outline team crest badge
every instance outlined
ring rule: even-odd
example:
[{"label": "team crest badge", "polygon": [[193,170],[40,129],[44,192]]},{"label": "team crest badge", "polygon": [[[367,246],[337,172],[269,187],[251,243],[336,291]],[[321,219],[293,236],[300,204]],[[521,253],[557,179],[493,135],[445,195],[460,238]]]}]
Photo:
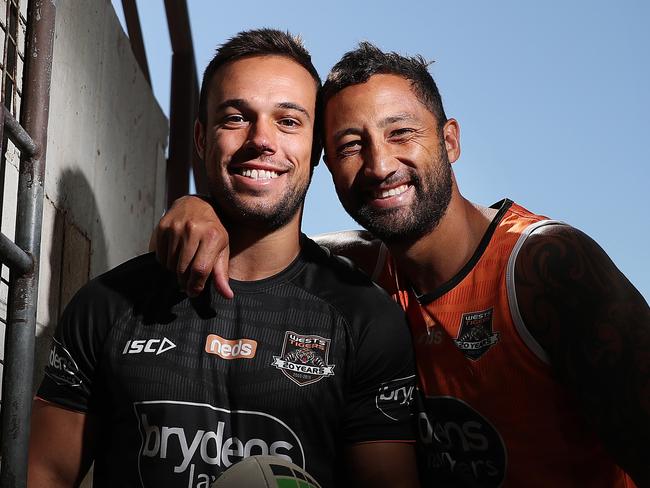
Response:
[{"label": "team crest badge", "polygon": [[485,354],[487,351],[499,341],[499,332],[494,332],[492,324],[493,309],[491,308],[483,311],[467,313],[462,315],[460,329],[457,338],[453,340],[466,357],[475,361]]},{"label": "team crest badge", "polygon": [[283,374],[299,386],[303,386],[317,382],[326,377],[334,375],[334,365],[328,363],[331,339],[324,338],[316,335],[303,335],[290,331],[286,331],[281,355],[273,357],[272,365],[281,370]]}]

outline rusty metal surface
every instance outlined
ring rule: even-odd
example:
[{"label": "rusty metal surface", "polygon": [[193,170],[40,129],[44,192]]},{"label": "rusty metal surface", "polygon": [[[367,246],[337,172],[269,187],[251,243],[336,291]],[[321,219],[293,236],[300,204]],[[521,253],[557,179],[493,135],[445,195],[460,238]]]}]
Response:
[{"label": "rusty metal surface", "polygon": [[21,276],[12,273],[10,281],[4,369],[3,373],[2,438],[0,442],[0,454],[2,461],[0,476],[0,488],[22,488],[26,487],[27,453],[31,410],[38,279],[42,215],[48,116],[56,8],[54,0],[30,0],[28,7],[28,21],[23,97],[21,105],[21,124],[36,144],[35,154],[30,158],[21,158],[19,173],[17,213],[15,242],[33,258],[34,265],[31,271]]},{"label": "rusty metal surface", "polygon": [[186,0],[164,0],[165,7],[172,48],[173,53],[193,53],[193,46],[188,9]]},{"label": "rusty metal surface", "polygon": [[194,63],[192,57],[185,53],[174,53],[172,57],[170,116],[169,123],[170,127],[169,146],[167,170],[167,209],[174,200],[188,193],[189,189],[189,166],[193,156],[193,131],[191,130],[196,112],[194,108],[195,102],[193,87],[195,80],[192,74],[195,70]]},{"label": "rusty metal surface", "polygon": [[38,147],[28,133],[11,114],[8,110],[1,106],[0,105],[0,110],[2,113],[4,125],[7,135],[18,148],[21,152],[21,157],[31,157],[37,154],[38,150]]},{"label": "rusty metal surface", "polygon": [[188,9],[185,0],[164,0],[173,55],[172,60],[169,152],[167,170],[167,208],[175,199],[189,192],[189,176],[190,164],[193,169],[195,184],[198,192],[207,194],[208,188],[204,166],[194,148],[193,135],[194,121],[198,112],[199,90]]},{"label": "rusty metal surface", "polygon": [[167,170],[167,208],[176,199],[189,192],[189,169],[193,154],[193,137],[192,124],[197,112],[197,97],[198,89],[192,40],[190,34],[189,16],[185,0],[164,0],[172,50],[172,62],[170,108],[170,131]]},{"label": "rusty metal surface", "polygon": [[31,270],[33,262],[30,256],[26,253],[4,234],[0,233],[0,262],[8,266],[13,272],[20,274],[24,274]]},{"label": "rusty metal surface", "polygon": [[147,82],[151,86],[150,76],[144,44],[136,1],[134,0],[122,0],[122,5],[128,32],[130,42],[133,53],[140,67]]}]

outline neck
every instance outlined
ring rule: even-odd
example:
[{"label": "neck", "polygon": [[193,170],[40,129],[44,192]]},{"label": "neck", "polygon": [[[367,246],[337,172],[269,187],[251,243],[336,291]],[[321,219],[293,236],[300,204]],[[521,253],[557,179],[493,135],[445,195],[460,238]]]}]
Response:
[{"label": "neck", "polygon": [[444,216],[433,231],[417,240],[409,243],[399,243],[388,246],[401,271],[416,291],[423,294],[433,292],[456,275],[471,258],[495,215],[496,210],[478,206],[465,199],[454,186],[451,201]]},{"label": "neck", "polygon": [[234,225],[229,229],[230,247],[229,274],[231,278],[242,281],[255,281],[270,277],[285,269],[296,258],[300,251],[300,231],[301,211],[297,213],[285,226],[273,231],[262,231],[253,228]]}]

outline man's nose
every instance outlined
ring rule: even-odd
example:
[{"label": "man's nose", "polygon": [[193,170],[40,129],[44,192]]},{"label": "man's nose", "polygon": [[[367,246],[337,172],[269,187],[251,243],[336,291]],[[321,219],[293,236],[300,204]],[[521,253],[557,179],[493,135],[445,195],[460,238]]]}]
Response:
[{"label": "man's nose", "polygon": [[373,179],[383,181],[397,171],[398,167],[398,162],[384,144],[380,143],[373,143],[368,146],[364,159],[364,167],[363,171],[365,177]]},{"label": "man's nose", "polygon": [[276,152],[276,142],[274,126],[272,122],[264,119],[257,119],[250,127],[248,137],[246,144],[249,148],[254,149],[260,153],[272,154]]}]

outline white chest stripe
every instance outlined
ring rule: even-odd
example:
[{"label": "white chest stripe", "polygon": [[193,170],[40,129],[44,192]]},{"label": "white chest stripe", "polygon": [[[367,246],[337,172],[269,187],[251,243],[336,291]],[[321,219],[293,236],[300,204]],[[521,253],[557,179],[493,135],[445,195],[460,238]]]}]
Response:
[{"label": "white chest stripe", "polygon": [[380,246],[377,259],[375,268],[372,274],[371,279],[376,282],[379,278],[384,268],[386,261],[388,250],[385,244],[382,242]]},{"label": "white chest stripe", "polygon": [[520,312],[517,300],[515,285],[515,265],[518,254],[528,237],[538,228],[548,225],[567,225],[563,222],[554,220],[543,220],[532,224],[524,230],[515,245],[509,258],[506,273],[506,281],[507,293],[511,315],[516,329],[520,337],[528,347],[539,359],[550,365],[550,360],[546,352],[529,331],[524,322]]}]

